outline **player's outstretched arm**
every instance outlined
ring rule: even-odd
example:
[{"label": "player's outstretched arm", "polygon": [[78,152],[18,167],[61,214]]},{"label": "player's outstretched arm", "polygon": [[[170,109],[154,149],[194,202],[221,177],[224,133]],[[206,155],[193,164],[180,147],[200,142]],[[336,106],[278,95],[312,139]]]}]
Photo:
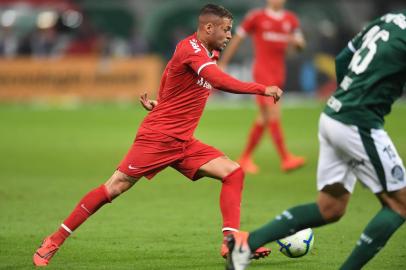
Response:
[{"label": "player's outstretched arm", "polygon": [[158,102],[156,100],[152,100],[148,99],[148,96],[146,92],[142,94],[141,93],[139,100],[142,106],[148,111],[150,111],[157,106]]},{"label": "player's outstretched arm", "polygon": [[206,66],[199,74],[215,88],[222,91],[234,93],[239,94],[255,94],[274,97],[275,103],[279,100],[283,92],[279,87],[273,86],[269,86],[267,87],[261,84],[253,82],[244,82],[237,79],[231,76],[224,72],[220,69],[214,64]]}]

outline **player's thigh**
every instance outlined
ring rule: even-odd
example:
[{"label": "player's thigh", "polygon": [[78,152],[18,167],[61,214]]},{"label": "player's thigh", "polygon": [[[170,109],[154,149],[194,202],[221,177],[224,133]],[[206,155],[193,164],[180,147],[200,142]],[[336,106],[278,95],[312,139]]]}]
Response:
[{"label": "player's thigh", "polygon": [[183,155],[184,147],[184,142],[175,139],[160,133],[147,130],[148,131],[139,132],[133,144],[124,158],[120,163],[118,167],[119,171],[129,176],[136,178],[140,178],[144,176],[149,179],[153,178],[156,174],[177,160]]},{"label": "player's thigh", "polygon": [[[396,150],[388,134],[383,129],[366,129],[350,125],[346,125],[323,114],[320,119],[320,126],[319,130],[321,134],[326,140],[337,152],[343,162],[358,179],[374,193],[385,191],[391,192],[406,187],[406,183],[404,175],[405,169],[403,163]],[[322,141],[319,146],[322,148]],[[325,163],[324,167],[329,167]]]},{"label": "player's thigh", "polygon": [[382,204],[390,208],[401,215],[402,217],[406,218],[406,188],[403,188],[396,191],[390,192],[383,192],[376,194]]},{"label": "player's thigh", "polygon": [[[346,133],[337,129],[340,127],[335,126],[333,122],[323,114],[320,116],[318,139],[319,137],[319,154],[317,172],[317,187],[320,192],[324,187],[338,183],[342,185],[350,193],[353,191],[356,181],[355,175],[353,174],[348,162],[352,158],[336,145],[336,138],[331,133],[332,131]],[[342,137],[342,140],[346,137]]]},{"label": "player's thigh", "polygon": [[257,121],[261,123],[265,123],[271,120],[275,119],[279,119],[281,115],[279,102],[275,104],[273,99],[272,97],[258,96],[257,95],[256,99],[259,110],[259,114],[257,120]]},{"label": "player's thigh", "polygon": [[197,180],[203,177],[207,176],[212,177],[217,179],[221,179],[224,174],[236,166],[240,166],[226,157],[225,157],[224,153],[214,147],[203,143],[198,140],[194,139],[187,144],[184,152],[184,156],[171,165],[173,168],[177,170],[188,178],[192,180]]},{"label": "player's thigh", "polygon": [[360,166],[356,167],[354,171],[358,178],[375,193],[384,192],[394,192],[406,188],[405,169],[404,164],[388,134],[382,129],[360,129],[359,132],[363,146],[363,152],[361,157],[363,162]]}]

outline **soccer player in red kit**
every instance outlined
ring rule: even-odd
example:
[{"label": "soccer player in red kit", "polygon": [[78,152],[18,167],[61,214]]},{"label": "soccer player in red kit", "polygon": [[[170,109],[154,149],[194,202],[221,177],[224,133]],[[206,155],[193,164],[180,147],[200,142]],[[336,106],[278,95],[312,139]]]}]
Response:
[{"label": "soccer player in red kit", "polygon": [[[52,257],[69,235],[101,207],[132,187],[142,176],[151,179],[159,172],[169,166],[174,168],[193,181],[205,176],[220,180],[222,184],[220,199],[220,207],[223,220],[223,226],[222,230],[224,235],[239,230],[241,195],[243,187],[244,174],[239,165],[226,157],[222,152],[211,146],[205,144],[193,137],[194,130],[197,126],[212,87],[225,91],[242,94],[255,94],[273,97],[276,103],[282,94],[282,90],[275,86],[266,86],[256,83],[248,83],[237,80],[223,72],[217,67],[215,57],[225,47],[231,38],[232,14],[224,8],[220,6],[210,4],[203,7],[198,18],[199,24],[197,32],[179,42],[171,59],[166,66],[162,78],[157,101],[149,100],[145,95],[140,98],[141,103],[146,109],[151,111],[141,124],[131,148],[109,180],[83,197],[72,212],[63,222],[58,230],[46,238],[34,254],[33,259],[34,264],[38,266],[46,266]],[[271,251],[263,247],[256,251],[254,258],[267,256]],[[221,254],[224,258],[229,251],[223,241]]]},{"label": "soccer player in red kit", "polygon": [[[267,85],[276,85],[281,88],[284,84],[285,80],[285,56],[288,45],[292,45],[297,49],[302,50],[305,46],[305,41],[299,26],[299,21],[295,14],[284,9],[285,0],[267,0],[266,8],[260,9],[256,9],[249,12],[244,19],[238,28],[236,33],[224,52],[219,62],[219,66],[224,70],[243,40],[247,35],[251,35],[253,40],[255,56],[253,67],[253,77],[256,82]],[[256,101],[259,107],[260,112],[254,122],[250,132],[247,144],[239,160],[239,162],[245,172],[253,173],[257,173],[259,169],[252,159],[252,154],[260,140],[265,130],[268,129],[281,160],[281,169],[286,172],[300,167],[305,164],[305,159],[302,157],[295,156],[288,151],[284,141],[283,131],[280,122],[280,109],[279,104],[274,104],[272,99],[262,96],[257,96]]]}]

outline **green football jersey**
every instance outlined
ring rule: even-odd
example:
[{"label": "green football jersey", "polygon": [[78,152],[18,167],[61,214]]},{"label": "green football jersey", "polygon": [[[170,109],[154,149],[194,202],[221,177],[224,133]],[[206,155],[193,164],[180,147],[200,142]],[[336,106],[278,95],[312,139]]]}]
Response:
[{"label": "green football jersey", "polygon": [[[348,47],[342,54],[347,56],[337,57],[336,63],[338,87],[334,94],[329,98],[324,112],[333,118],[344,123],[367,128],[382,128],[384,123],[384,116],[390,113],[392,104],[402,95],[406,81],[406,10],[398,13],[389,13],[373,21],[369,24],[348,43]],[[343,63],[339,63],[339,58],[346,59]]]}]

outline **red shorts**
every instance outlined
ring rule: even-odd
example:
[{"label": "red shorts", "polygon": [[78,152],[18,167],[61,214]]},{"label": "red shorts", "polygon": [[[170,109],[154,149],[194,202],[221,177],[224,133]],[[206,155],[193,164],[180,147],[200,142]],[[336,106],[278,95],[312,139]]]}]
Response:
[{"label": "red shorts", "polygon": [[[283,91],[283,81],[281,78],[277,79],[271,79],[267,78],[266,80],[260,78],[256,76],[254,76],[255,82],[263,84],[267,86],[277,86],[281,88]],[[268,105],[266,106],[271,106],[275,104],[274,102],[274,98],[273,97],[258,95],[256,95],[256,101],[257,105],[261,106]]]},{"label": "red shorts", "polygon": [[136,178],[140,178],[144,176],[149,179],[153,178],[157,173],[169,166],[172,167],[190,179],[196,181],[199,177],[195,174],[201,166],[218,157],[225,156],[222,152],[211,146],[205,144],[194,138],[187,141],[183,141],[166,135],[156,131],[151,130],[141,127],[138,132],[133,144],[125,157],[118,166],[118,170],[128,175]]}]

